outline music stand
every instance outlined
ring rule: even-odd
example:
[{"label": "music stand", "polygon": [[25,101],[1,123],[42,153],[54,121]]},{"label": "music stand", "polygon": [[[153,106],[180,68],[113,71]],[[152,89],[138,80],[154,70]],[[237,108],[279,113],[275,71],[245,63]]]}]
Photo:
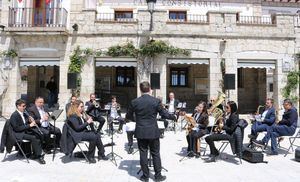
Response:
[{"label": "music stand", "polygon": [[111,147],[112,149],[110,153],[106,155],[109,156],[111,155],[111,159],[110,159],[112,163],[114,163],[117,167],[117,163],[115,158],[118,157],[121,159],[124,159],[122,157],[114,152],[114,144],[113,146],[114,142],[113,140],[115,132],[113,128],[112,127],[111,136],[111,145],[112,143]]},{"label": "music stand", "polygon": [[56,151],[57,147],[56,146],[56,135],[55,131],[56,127],[56,121],[63,111],[63,109],[58,109],[60,110],[54,110],[49,117],[53,120],[54,126],[53,124],[54,128],[54,147],[52,161],[54,161]]}]

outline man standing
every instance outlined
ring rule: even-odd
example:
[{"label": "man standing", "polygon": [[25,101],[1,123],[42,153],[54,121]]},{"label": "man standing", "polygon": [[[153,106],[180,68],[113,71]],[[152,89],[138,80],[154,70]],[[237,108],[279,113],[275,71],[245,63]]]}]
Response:
[{"label": "man standing", "polygon": [[[142,94],[143,95],[131,101],[125,118],[136,122],[135,135],[138,142],[138,146],[140,154],[140,163],[143,174],[140,178],[141,181],[149,181],[149,172],[147,154],[148,156],[148,148],[150,148],[150,152],[153,159],[154,168],[155,174],[155,181],[163,181],[167,178],[160,173],[162,168],[161,164],[160,151],[160,140],[159,142],[160,132],[157,123],[157,113],[159,113],[162,117],[170,119],[175,119],[175,116],[171,115],[165,110],[163,108],[159,99],[155,98],[150,95],[150,86],[149,82],[140,82],[140,89]],[[135,114],[135,119],[133,118]]]},{"label": "man standing", "polygon": [[53,107],[56,102],[57,98],[57,84],[55,82],[54,77],[51,77],[49,82],[47,83],[46,87],[49,91],[48,100],[48,106],[49,108]]},{"label": "man standing", "polygon": [[250,139],[256,139],[258,134],[258,132],[267,131],[268,127],[272,126],[275,122],[276,117],[275,116],[275,109],[273,106],[273,99],[269,98],[266,99],[266,104],[265,109],[260,118],[257,118],[260,120],[254,122],[251,128],[251,133],[249,136]]},{"label": "man standing", "polygon": [[278,155],[277,146],[277,141],[276,139],[281,136],[291,136],[295,133],[297,126],[298,118],[298,114],[296,110],[293,106],[292,101],[289,99],[285,99],[283,105],[285,111],[283,115],[282,120],[278,122],[279,123],[273,125],[267,129],[267,133],[264,138],[260,141],[255,140],[254,143],[255,144],[263,147],[268,144],[268,142],[271,138],[271,151],[270,155]]},{"label": "man standing", "polygon": [[41,140],[35,134],[32,130],[36,125],[35,121],[29,123],[28,115],[27,115],[23,112],[25,112],[26,104],[24,100],[20,99],[18,99],[15,104],[17,108],[17,110],[11,115],[10,120],[11,125],[17,139],[20,140],[29,140],[31,143],[33,149],[34,159],[38,159],[39,164],[45,164],[44,157],[42,154]]}]

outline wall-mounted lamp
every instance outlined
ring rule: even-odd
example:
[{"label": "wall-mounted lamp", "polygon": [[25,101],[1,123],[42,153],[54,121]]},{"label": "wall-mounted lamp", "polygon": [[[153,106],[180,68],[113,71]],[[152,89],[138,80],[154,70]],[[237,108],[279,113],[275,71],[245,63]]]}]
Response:
[{"label": "wall-mounted lamp", "polygon": [[289,72],[291,67],[290,62],[288,60],[284,60],[282,66],[282,71],[285,72]]},{"label": "wall-mounted lamp", "polygon": [[7,70],[12,69],[13,63],[12,62],[12,58],[10,57],[4,57],[3,60],[3,64],[2,62],[3,66],[3,69]]},{"label": "wall-mounted lamp", "polygon": [[149,31],[152,31],[153,29],[153,14],[155,9],[155,5],[157,0],[146,0],[148,6],[148,10],[150,13],[150,19],[151,17],[150,22],[150,27]]},{"label": "wall-mounted lamp", "polygon": [[78,31],[78,24],[75,23],[72,27],[73,29],[73,31]]}]

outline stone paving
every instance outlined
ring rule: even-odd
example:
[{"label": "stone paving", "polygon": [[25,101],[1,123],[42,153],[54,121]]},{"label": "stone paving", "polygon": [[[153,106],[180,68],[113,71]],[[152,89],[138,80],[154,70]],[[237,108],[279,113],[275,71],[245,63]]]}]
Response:
[{"label": "stone paving", "polygon": [[[300,163],[294,161],[294,153],[289,154],[286,158],[284,156],[285,149],[279,149],[280,156],[265,156],[265,160],[269,163],[253,164],[244,161],[241,165],[236,157],[234,159],[229,146],[216,163],[206,163],[200,158],[188,158],[179,163],[179,160],[185,155],[187,145],[185,137],[185,131],[167,131],[163,139],[161,139],[161,152],[162,164],[169,172],[163,171],[163,174],[167,176],[167,181],[171,182],[192,181],[238,181],[267,181],[278,182],[282,181],[295,182],[300,180]],[[88,164],[82,159],[74,159],[70,160],[61,153],[57,153],[54,161],[52,161],[52,154],[45,155],[46,165],[40,165],[38,162],[31,160],[29,164],[22,158],[17,158],[15,152],[10,153],[4,162],[0,162],[0,181],[7,182],[13,181],[14,182],[41,181],[45,182],[52,181],[60,182],[61,181],[87,182],[98,181],[108,182],[139,181],[139,175],[136,175],[139,169],[139,152],[130,155],[126,153],[127,138],[126,133],[115,135],[115,152],[124,158],[122,159],[117,159],[117,167],[110,161],[101,161],[94,164]],[[110,142],[110,137],[104,136],[102,139],[104,144]],[[245,131],[245,137],[250,133],[250,125]],[[0,132],[2,133],[4,122],[0,122]],[[281,146],[288,147],[286,138]],[[110,147],[105,148],[107,154],[112,151]],[[150,181],[154,179],[153,175],[154,173],[152,168],[150,168],[152,173]],[[1,153],[0,158],[2,160],[5,154]],[[63,122],[58,122],[60,129]],[[247,136],[245,138],[244,143],[248,142]],[[135,151],[137,146],[135,140]]]}]

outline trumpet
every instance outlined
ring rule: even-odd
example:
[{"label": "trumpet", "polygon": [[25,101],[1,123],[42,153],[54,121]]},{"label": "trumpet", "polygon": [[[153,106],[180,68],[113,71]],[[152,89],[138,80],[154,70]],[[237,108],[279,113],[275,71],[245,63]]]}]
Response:
[{"label": "trumpet", "polygon": [[35,123],[34,125],[37,129],[40,134],[43,135],[43,134],[38,125],[37,125],[33,117],[29,115],[29,113],[25,110],[24,114],[28,117],[29,121],[29,123]]},{"label": "trumpet", "polygon": [[95,100],[91,103],[93,104],[95,108],[99,108],[100,106],[100,104]]}]

